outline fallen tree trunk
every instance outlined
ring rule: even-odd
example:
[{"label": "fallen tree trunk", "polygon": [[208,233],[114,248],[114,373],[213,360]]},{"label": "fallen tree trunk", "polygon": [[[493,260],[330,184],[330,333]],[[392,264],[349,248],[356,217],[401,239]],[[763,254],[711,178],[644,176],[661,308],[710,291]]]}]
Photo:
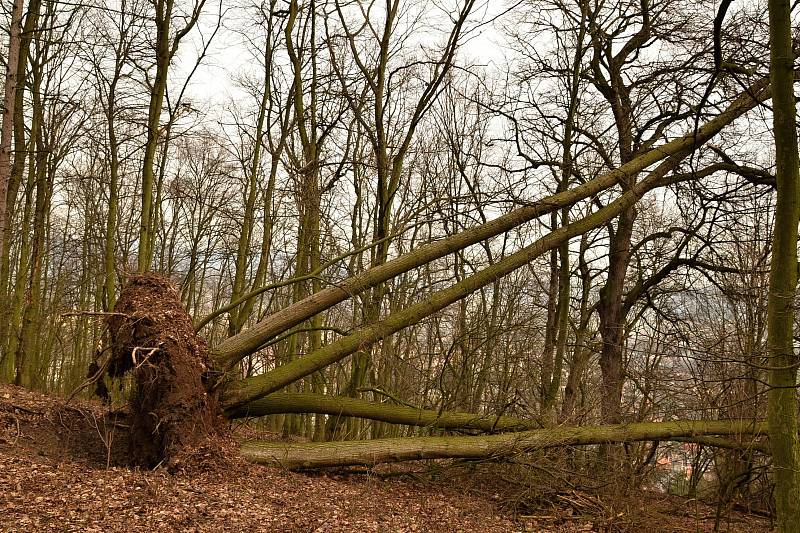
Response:
[{"label": "fallen tree trunk", "polygon": [[[617,216],[625,209],[633,205],[647,192],[675,181],[665,177],[693,151],[695,140],[707,140],[728,123],[769,95],[769,85],[763,80],[751,87],[756,92],[743,94],[724,112],[698,130],[696,138],[689,134],[659,147],[656,151],[658,156],[635,158],[639,165],[642,158],[654,163],[660,161],[657,167],[649,172],[647,178],[639,182],[611,203],[579,220],[551,232],[531,244],[449,287],[435,292],[425,299],[386,317],[305,356],[260,375],[226,385],[223,400],[226,409],[232,409],[277,391],[293,382],[340,360],[360,349],[414,324],[496,280],[527,264],[540,255],[571,238],[603,225]],[[252,333],[231,337],[216,350],[217,357],[229,362],[238,359],[238,355],[229,361],[225,358],[234,353],[241,355],[249,352],[238,342],[246,338],[247,345],[256,350],[258,346],[252,344],[258,331],[264,332],[267,326],[255,325]],[[692,179],[694,175],[687,174],[678,179]]]},{"label": "fallen tree trunk", "polygon": [[254,441],[244,443],[241,448],[242,456],[253,462],[293,469],[350,466],[427,459],[458,458],[485,459],[507,457],[515,454],[556,447],[640,441],[665,440],[680,437],[684,443],[694,437],[702,437],[710,435],[761,435],[767,432],[767,423],[748,420],[683,420],[666,422],[635,423],[624,425],[608,425],[589,427],[560,427],[505,434],[485,436],[399,438],[354,441],[291,444]]},{"label": "fallen tree trunk", "polygon": [[736,119],[770,97],[769,80],[764,78],[754,83],[733,100],[725,110],[702,126],[678,138],[644,152],[631,161],[579,186],[548,197],[510,212],[492,221],[420,247],[414,251],[336,283],[263,319],[248,329],[227,339],[212,349],[212,356],[218,367],[228,370],[244,357],[256,351],[268,340],[323,311],[376,285],[436,259],[505,232],[533,219],[601,192],[630,177],[638,174],[668,158],[690,153],[692,149],[705,143]]},{"label": "fallen tree trunk", "polygon": [[673,437],[671,440],[675,442],[684,442],[702,445],[708,447],[742,451],[756,451],[766,455],[770,453],[769,442],[755,442],[751,440],[746,442],[741,442],[727,438],[712,436],[701,436],[697,435],[692,437]]},{"label": "fallen tree trunk", "polygon": [[309,393],[275,393],[225,412],[229,418],[255,417],[276,414],[301,413],[311,413],[363,418],[391,423],[446,429],[462,429],[492,432],[528,430],[541,427],[536,421],[502,416],[432,410],[385,403],[378,403],[350,397],[335,397]]},{"label": "fallen tree trunk", "polygon": [[[568,225],[558,228],[520,250],[465,278],[450,287],[434,292],[425,299],[389,315],[382,320],[368,325],[305,356],[260,375],[227,384],[225,388],[222,401],[227,411],[272,393],[297,380],[336,362],[361,349],[426,318],[498,279],[527,264],[540,255],[573,237],[600,226],[617,216],[625,209],[635,204],[646,192],[670,182],[665,176],[684,158],[691,152],[691,146],[669,157],[648,174],[647,179],[641,181],[608,205]],[[691,179],[691,175],[685,175],[679,179]]]}]

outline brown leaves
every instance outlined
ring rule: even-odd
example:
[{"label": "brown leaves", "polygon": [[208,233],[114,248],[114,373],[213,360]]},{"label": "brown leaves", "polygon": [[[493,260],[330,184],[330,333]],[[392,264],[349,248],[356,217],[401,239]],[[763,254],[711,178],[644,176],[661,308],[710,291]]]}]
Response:
[{"label": "brown leaves", "polygon": [[494,515],[485,503],[431,489],[418,489],[406,483],[357,479],[338,480],[323,476],[311,477],[254,466],[228,476],[213,474],[171,476],[162,472],[136,471],[123,468],[99,469],[75,462],[58,462],[45,458],[20,458],[4,447],[0,451],[0,530],[59,531],[366,531],[513,531],[513,522]]},{"label": "brown leaves", "polygon": [[[119,467],[106,469],[104,452],[95,457],[78,449],[102,446],[95,429],[80,423],[102,416],[89,404],[64,409],[57,400],[15,387],[1,387],[0,392],[0,494],[0,531],[136,531],[159,532],[276,531],[338,531],[445,532],[462,531],[505,532],[517,529],[511,520],[495,514],[487,500],[467,497],[455,491],[396,480],[383,481],[369,476],[312,476],[251,465],[196,448],[192,464],[172,476],[162,471],[136,470]],[[17,431],[14,418],[21,420],[21,435],[12,446]]]},{"label": "brown leaves", "polygon": [[[455,467],[440,473],[436,481],[395,477],[405,466],[394,465],[387,471],[376,470],[358,474],[312,475],[288,472],[249,464],[198,448],[193,451],[193,463],[171,475],[164,472],[117,467],[105,469],[105,453],[96,458],[81,448],[101,445],[95,429],[77,423],[99,415],[90,404],[59,411],[58,400],[13,387],[0,386],[0,531],[73,532],[246,532],[474,532],[675,531],[711,531],[714,521],[684,514],[685,499],[630,497],[611,502],[579,492],[558,493],[551,505],[542,502],[537,509],[515,516],[500,513],[495,509],[510,502],[495,464],[482,475],[467,467],[457,476]],[[762,531],[754,521],[728,531]],[[19,419],[21,435],[12,446],[17,429],[14,420]]]},{"label": "brown leaves", "polygon": [[439,491],[419,490],[405,483],[359,479],[337,480],[326,477],[311,477],[253,466],[244,476],[202,475],[195,477],[119,468],[96,469],[74,462],[58,463],[42,457],[39,463],[31,458],[16,458],[3,447],[0,453],[0,530],[61,531],[344,531],[512,531],[513,522],[494,515],[484,503]]}]

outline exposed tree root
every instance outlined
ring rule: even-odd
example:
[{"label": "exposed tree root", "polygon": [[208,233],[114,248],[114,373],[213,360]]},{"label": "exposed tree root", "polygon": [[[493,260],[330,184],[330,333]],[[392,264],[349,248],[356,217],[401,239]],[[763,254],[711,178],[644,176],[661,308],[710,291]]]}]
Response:
[{"label": "exposed tree root", "polygon": [[203,444],[208,436],[217,432],[222,419],[216,400],[208,394],[203,379],[210,369],[207,346],[203,340],[195,335],[191,319],[183,307],[177,290],[168,279],[154,274],[133,275],[121,293],[113,314],[107,318],[112,346],[112,353],[108,368],[109,375],[118,377],[130,372],[134,383],[131,398],[131,458],[136,464],[151,467],[163,462],[173,467],[183,451]]}]

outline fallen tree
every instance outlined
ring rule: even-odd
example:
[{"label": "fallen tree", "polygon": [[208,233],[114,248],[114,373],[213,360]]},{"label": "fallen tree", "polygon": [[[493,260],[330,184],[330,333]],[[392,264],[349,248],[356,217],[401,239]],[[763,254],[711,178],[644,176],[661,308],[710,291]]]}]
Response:
[{"label": "fallen tree", "polygon": [[427,298],[401,310],[392,313],[383,319],[368,325],[305,356],[260,375],[229,384],[224,391],[223,404],[228,411],[277,391],[301,378],[339,361],[365,346],[379,341],[443,309],[485,286],[523,266],[569,239],[601,226],[616,217],[625,209],[636,203],[646,192],[674,181],[690,179],[694,175],[682,175],[674,179],[666,177],[693,149],[689,146],[669,157],[649,173],[648,177],[638,183],[611,203],[579,220],[553,231],[518,251],[446,288],[435,292]]},{"label": "fallen tree", "polygon": [[[736,119],[770,96],[769,80],[761,79],[742,92],[725,110],[696,130],[646,151],[624,165],[575,188],[551,196],[479,226],[432,243],[324,289],[261,320],[251,328],[225,340],[210,351],[216,367],[228,371],[244,357],[259,350],[269,340],[342,301],[409,270],[502,233],[552,211],[590,197],[644,171],[648,175],[605,206],[580,219],[558,229],[451,286],[432,293],[428,297],[361,328],[313,352],[263,374],[243,380],[206,383],[200,378],[210,370],[205,343],[195,335],[194,325],[180,305],[175,288],[159,287],[164,294],[170,293],[170,312],[159,314],[148,307],[159,297],[140,302],[121,298],[115,313],[129,318],[109,320],[118,375],[133,369],[139,389],[135,396],[142,406],[133,405],[142,429],[142,445],[149,448],[144,465],[170,456],[173,443],[191,442],[210,427],[214,410],[205,388],[221,385],[220,395],[226,414],[274,411],[280,396],[259,404],[253,403],[300,379],[341,360],[351,354],[420,321],[523,266],[571,238],[608,223],[649,191],[677,181],[694,179],[707,173],[672,174],[686,157]],[[306,407],[297,405],[292,412],[321,412],[331,415],[345,414],[345,410],[392,422],[450,428],[463,427],[485,431],[496,431],[498,422],[510,428],[518,422],[458,413],[422,412],[341,402],[337,405],[310,406],[311,398],[303,398]],[[397,443],[399,452],[392,457],[418,458],[426,456],[427,444]],[[191,385],[192,392],[185,398],[174,397],[170,384],[177,380]],[[441,443],[445,451],[481,448],[481,440],[471,444]],[[610,439],[604,437],[599,442],[629,439],[622,432]],[[139,328],[146,323],[153,328],[140,337]],[[174,357],[175,352],[189,354],[188,358]],[[144,278],[133,278],[134,285],[149,278]],[[286,396],[281,409],[287,410]],[[658,437],[643,436],[644,441]]]},{"label": "fallen tree", "polygon": [[[552,231],[531,244],[451,286],[433,293],[427,298],[337,340],[305,356],[260,375],[226,385],[222,402],[227,411],[280,390],[285,386],[341,360],[354,352],[412,325],[473,293],[483,287],[523,266],[569,239],[601,226],[616,217],[625,209],[633,205],[647,192],[677,181],[695,179],[696,173],[684,174],[672,179],[668,175],[701,144],[714,136],[725,126],[770,96],[768,80],[762,79],[752,85],[729,105],[727,109],[697,130],[644,153],[620,168],[599,177],[592,181],[610,180],[609,186],[622,177],[638,173],[655,165],[646,177],[606,206],[568,225]],[[343,294],[342,287],[352,288],[350,282],[375,271],[371,270],[337,284],[337,288],[321,291],[266,318],[248,330],[229,338],[214,349],[214,360],[228,368],[242,357],[255,351],[270,338],[335,304],[352,294]],[[417,263],[418,256],[424,247],[397,259],[410,269],[435,259],[426,256]],[[452,241],[445,239],[434,245]],[[387,267],[389,262],[376,269]],[[335,293],[342,298],[336,301]]]},{"label": "fallen tree", "polygon": [[373,402],[351,397],[334,397],[310,393],[275,393],[230,410],[225,414],[230,418],[255,417],[275,414],[308,413],[324,414],[336,417],[340,416],[355,417],[391,423],[445,429],[481,430],[486,432],[517,431],[542,427],[539,422],[506,416],[486,415],[415,408],[407,406]]},{"label": "fallen tree", "polygon": [[397,438],[338,442],[289,444],[260,441],[252,441],[242,444],[241,451],[244,457],[258,463],[295,469],[351,466],[428,459],[462,458],[475,459],[495,459],[548,448],[609,443],[664,440],[680,438],[682,442],[692,442],[692,437],[748,435],[762,435],[767,433],[767,422],[747,420],[683,420],[679,421],[639,423],[585,427],[561,427],[487,436]]},{"label": "fallen tree", "polygon": [[670,163],[664,174],[673,169],[694,150],[714,137],[725,127],[760,103],[770,99],[769,78],[762,78],[745,89],[723,111],[703,125],[677,138],[643,152],[629,162],[576,187],[550,196],[514,210],[498,218],[446,238],[432,242],[404,255],[338,282],[262,319],[258,323],[212,348],[212,357],[218,367],[228,370],[243,358],[259,349],[264,343],[319,313],[364,291],[408,271],[462,249],[510,230],[534,219],[597,194],[668,159]]}]

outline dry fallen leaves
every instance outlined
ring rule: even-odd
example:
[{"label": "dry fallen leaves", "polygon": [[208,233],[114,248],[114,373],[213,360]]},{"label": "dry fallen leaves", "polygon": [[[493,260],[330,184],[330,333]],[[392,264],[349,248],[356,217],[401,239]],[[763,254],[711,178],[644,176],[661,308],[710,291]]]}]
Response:
[{"label": "dry fallen leaves", "polygon": [[[515,516],[502,512],[503,496],[485,480],[468,475],[458,480],[444,476],[434,482],[373,475],[314,475],[289,472],[238,462],[218,468],[183,471],[175,474],[107,466],[99,422],[103,407],[85,401],[65,408],[59,400],[11,386],[0,386],[0,532],[113,532],[117,531],[186,532],[262,531],[267,532],[514,532],[641,531],[624,515],[612,526],[593,517],[572,516],[573,507],[549,508],[533,514]],[[679,531],[709,531],[714,521],[701,523],[691,517],[675,519]],[[602,506],[596,497],[573,493],[562,499],[574,507]],[[754,532],[764,530],[751,522],[728,530]]]},{"label": "dry fallen leaves", "polygon": [[[119,467],[105,468],[105,464],[90,456],[73,456],[57,434],[68,427],[61,412],[55,416],[56,401],[15,387],[3,387],[0,396],[0,531],[104,531],[193,532],[220,531],[384,531],[388,532],[461,531],[505,532],[518,530],[517,524],[509,518],[498,515],[489,502],[433,487],[417,487],[411,482],[360,476],[330,476],[293,473],[247,464],[236,464],[230,471],[184,472],[171,475],[161,471],[145,471]],[[19,431],[14,419],[23,419]]]}]

